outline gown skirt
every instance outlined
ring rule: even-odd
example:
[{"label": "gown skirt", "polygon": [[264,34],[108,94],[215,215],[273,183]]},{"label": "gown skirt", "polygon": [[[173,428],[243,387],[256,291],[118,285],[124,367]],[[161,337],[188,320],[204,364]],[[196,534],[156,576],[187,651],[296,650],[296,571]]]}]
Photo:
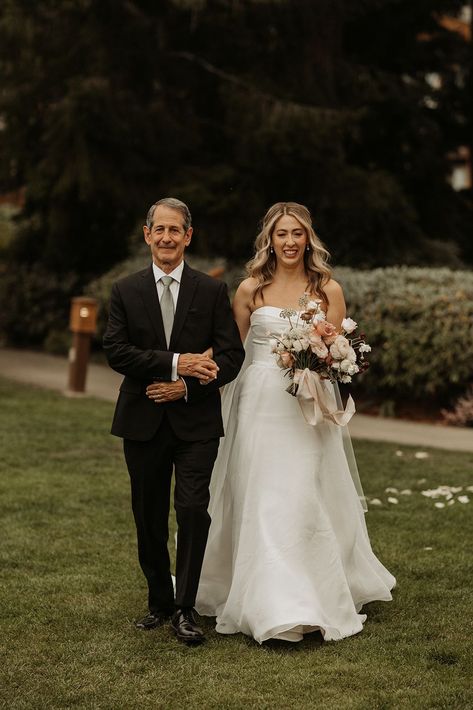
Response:
[{"label": "gown skirt", "polygon": [[289,383],[271,351],[270,339],[283,330],[278,308],[264,306],[253,312],[246,345],[247,357],[239,378],[224,391],[223,411],[226,436],[222,439],[212,478],[209,512],[212,519],[196,603],[197,611],[203,615],[216,616],[216,630],[221,634],[245,633],[260,643],[269,639],[300,641],[305,633],[320,630],[325,640],[337,640],[361,632],[366,616],[359,611],[366,603],[376,600],[390,601],[395,579],[376,557],[371,548],[359,495],[353,481],[344,447],[341,428],[329,422],[313,426],[305,422],[297,399],[285,391]]}]

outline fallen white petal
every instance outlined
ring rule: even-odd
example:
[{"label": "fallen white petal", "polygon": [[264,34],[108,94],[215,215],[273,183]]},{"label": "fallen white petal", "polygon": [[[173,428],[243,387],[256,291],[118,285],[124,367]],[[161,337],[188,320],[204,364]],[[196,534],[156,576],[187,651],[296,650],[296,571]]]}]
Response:
[{"label": "fallen white petal", "polygon": [[439,497],[441,494],[438,489],[429,489],[421,492],[422,495],[426,497],[435,498]]},{"label": "fallen white petal", "polygon": [[465,504],[469,502],[469,497],[466,495],[462,495],[457,497],[458,502]]},{"label": "fallen white petal", "polygon": [[410,495],[412,494],[412,490],[410,489],[404,489],[400,491],[401,496],[402,495]]},{"label": "fallen white petal", "polygon": [[425,459],[429,457],[429,455],[427,452],[421,451],[417,451],[416,453],[415,451],[414,457],[418,459]]},{"label": "fallen white petal", "polygon": [[387,493],[391,493],[398,494],[399,492],[397,488],[393,487],[389,487],[385,489],[386,494]]},{"label": "fallen white petal", "polygon": [[417,484],[420,485],[424,484],[428,481],[427,480],[426,478],[422,478],[417,481]]},{"label": "fallen white petal", "polygon": [[393,497],[388,497],[388,502],[392,504],[398,504],[398,499]]},{"label": "fallen white petal", "polygon": [[382,501],[380,499],[376,498],[372,499],[370,501],[371,506],[372,505],[382,505]]},{"label": "fallen white petal", "polygon": [[395,455],[399,457],[402,457],[404,454],[405,453],[401,450],[396,450]]},{"label": "fallen white petal", "polygon": [[466,489],[467,491],[472,492],[473,492],[473,485],[471,486],[467,486]]},{"label": "fallen white petal", "polygon": [[455,499],[452,498],[452,499],[448,501],[448,505],[450,506],[454,504],[455,503]]},{"label": "fallen white petal", "polygon": [[445,503],[441,502],[437,502],[434,504],[436,508],[443,508],[445,507]]},{"label": "fallen white petal", "polygon": [[425,547],[422,549],[429,551],[433,549],[434,548],[427,546],[429,547]]}]

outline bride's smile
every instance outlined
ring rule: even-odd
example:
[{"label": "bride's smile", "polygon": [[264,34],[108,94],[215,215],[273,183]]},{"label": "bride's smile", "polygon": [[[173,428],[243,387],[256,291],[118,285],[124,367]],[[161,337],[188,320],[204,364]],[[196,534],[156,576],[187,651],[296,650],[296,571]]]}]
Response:
[{"label": "bride's smile", "polygon": [[297,219],[290,215],[284,215],[278,221],[275,227],[272,237],[272,245],[276,259],[278,265],[292,267],[301,265],[303,263],[304,253],[308,242],[307,235],[305,230]]}]

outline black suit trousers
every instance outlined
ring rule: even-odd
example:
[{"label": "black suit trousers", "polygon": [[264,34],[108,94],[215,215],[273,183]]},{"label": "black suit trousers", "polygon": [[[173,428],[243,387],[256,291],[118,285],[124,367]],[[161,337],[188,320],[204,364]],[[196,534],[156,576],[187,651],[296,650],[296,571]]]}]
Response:
[{"label": "black suit trousers", "polygon": [[[138,549],[140,565],[148,583],[150,612],[172,611],[175,607],[190,607],[194,606],[211,518],[207,511],[209,500],[209,483],[218,448],[219,439],[215,438],[199,441],[183,441],[176,435],[165,415],[155,436],[149,441],[139,441],[124,439],[124,451],[131,482],[132,506],[137,531]],[[168,525],[171,484],[173,469],[175,474],[174,502],[178,529],[176,567],[176,594],[174,599],[168,547],[169,530]]]}]

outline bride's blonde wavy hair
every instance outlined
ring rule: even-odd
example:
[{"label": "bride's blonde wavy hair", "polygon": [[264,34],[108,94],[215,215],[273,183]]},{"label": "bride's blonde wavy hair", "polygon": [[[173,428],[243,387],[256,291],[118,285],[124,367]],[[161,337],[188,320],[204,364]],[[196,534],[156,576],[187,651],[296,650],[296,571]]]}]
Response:
[{"label": "bride's blonde wavy hair", "polygon": [[310,292],[320,297],[327,307],[328,300],[323,288],[332,275],[328,262],[331,256],[313,229],[311,216],[309,211],[304,205],[294,202],[278,202],[269,208],[261,223],[261,230],[256,238],[254,246],[255,253],[253,257],[246,265],[248,276],[257,280],[258,284],[253,294],[253,303],[259,295],[264,302],[263,289],[272,282],[276,269],[276,256],[271,250],[272,243],[271,238],[278,220],[285,215],[289,215],[295,218],[305,230],[308,240],[309,249],[304,251],[304,264],[309,284]]}]

